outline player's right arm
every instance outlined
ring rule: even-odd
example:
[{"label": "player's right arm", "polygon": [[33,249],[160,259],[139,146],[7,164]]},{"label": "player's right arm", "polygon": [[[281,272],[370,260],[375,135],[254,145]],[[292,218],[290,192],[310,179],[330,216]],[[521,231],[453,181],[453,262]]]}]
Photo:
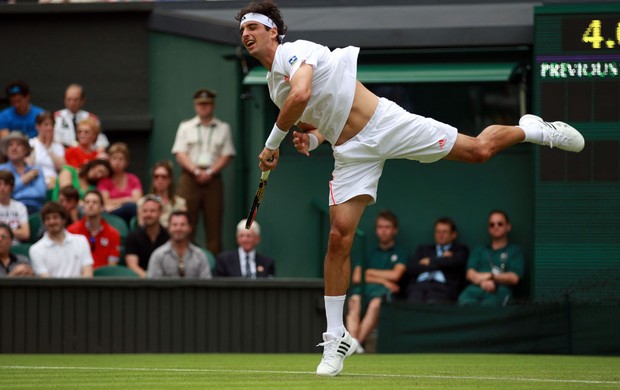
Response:
[{"label": "player's right arm", "polygon": [[281,109],[275,124],[267,140],[265,147],[259,156],[261,170],[273,170],[277,164],[276,150],[292,126],[298,122],[304,111],[310,99],[312,91],[312,80],[314,72],[314,68],[310,65],[304,63],[295,71],[294,76],[289,79],[290,91]]}]

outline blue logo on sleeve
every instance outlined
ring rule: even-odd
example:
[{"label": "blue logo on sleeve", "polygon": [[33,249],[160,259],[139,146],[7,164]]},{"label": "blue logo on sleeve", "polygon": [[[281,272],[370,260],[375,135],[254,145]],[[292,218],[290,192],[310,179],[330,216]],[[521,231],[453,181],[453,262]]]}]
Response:
[{"label": "blue logo on sleeve", "polygon": [[295,55],[290,58],[289,59],[288,61],[291,66],[295,63],[296,63],[298,59]]}]

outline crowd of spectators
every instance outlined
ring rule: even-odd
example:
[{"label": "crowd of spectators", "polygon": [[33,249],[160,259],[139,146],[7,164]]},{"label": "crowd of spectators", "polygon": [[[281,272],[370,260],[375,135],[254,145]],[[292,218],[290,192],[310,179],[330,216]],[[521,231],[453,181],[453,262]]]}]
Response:
[{"label": "crowd of spectators", "polygon": [[[216,92],[208,89],[200,89],[191,96],[196,116],[180,123],[171,152],[182,169],[179,190],[175,189],[174,164],[168,160],[157,161],[151,168],[151,187],[145,196],[140,178],[132,172],[129,146],[122,142],[110,143],[103,131],[99,116],[85,110],[85,90],[81,85],[71,84],[65,89],[64,108],[52,113],[31,103],[30,86],[18,80],[9,84],[4,91],[10,106],[0,112],[0,222],[10,229],[10,234],[3,233],[0,225],[1,241],[10,236],[9,254],[3,254],[0,241],[0,256],[3,266],[2,276],[81,277],[97,276],[98,270],[108,269],[124,270],[138,277],[212,278],[213,270],[231,267],[230,256],[216,257],[222,249],[223,186],[221,172],[235,155],[230,126],[214,116]],[[239,247],[235,249],[238,272],[223,272],[216,276],[248,277],[271,277],[275,275],[274,260],[256,253],[260,237],[256,227],[246,233],[237,232]],[[193,244],[200,211],[205,221],[205,248]],[[20,265],[28,264],[29,273]]]}]

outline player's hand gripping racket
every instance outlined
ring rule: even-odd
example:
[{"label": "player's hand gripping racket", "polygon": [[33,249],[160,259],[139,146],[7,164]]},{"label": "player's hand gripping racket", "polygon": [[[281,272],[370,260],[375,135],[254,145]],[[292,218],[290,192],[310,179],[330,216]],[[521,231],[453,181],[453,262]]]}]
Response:
[{"label": "player's hand gripping racket", "polygon": [[271,171],[268,170],[261,173],[261,179],[256,192],[254,200],[247,218],[245,226],[246,229],[250,229],[251,226],[255,218],[266,188],[268,178]]}]

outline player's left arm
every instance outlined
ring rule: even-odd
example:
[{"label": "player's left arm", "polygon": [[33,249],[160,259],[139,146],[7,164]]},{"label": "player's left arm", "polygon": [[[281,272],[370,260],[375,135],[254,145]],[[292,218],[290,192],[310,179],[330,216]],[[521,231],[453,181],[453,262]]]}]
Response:
[{"label": "player's left arm", "polygon": [[306,107],[310,99],[312,91],[312,80],[314,72],[314,68],[310,65],[303,63],[289,80],[290,86],[290,91],[281,109],[275,124],[267,141],[265,147],[259,156],[261,170],[272,170],[277,165],[277,157],[273,161],[269,161],[274,155],[284,137],[285,137],[291,127],[298,122]]},{"label": "player's left arm", "polygon": [[297,126],[302,132],[294,131],[293,133],[294,137],[293,142],[296,149],[299,153],[309,156],[309,152],[317,148],[321,144],[325,141],[325,138],[321,135],[316,127],[310,124],[302,122],[298,122]]}]

